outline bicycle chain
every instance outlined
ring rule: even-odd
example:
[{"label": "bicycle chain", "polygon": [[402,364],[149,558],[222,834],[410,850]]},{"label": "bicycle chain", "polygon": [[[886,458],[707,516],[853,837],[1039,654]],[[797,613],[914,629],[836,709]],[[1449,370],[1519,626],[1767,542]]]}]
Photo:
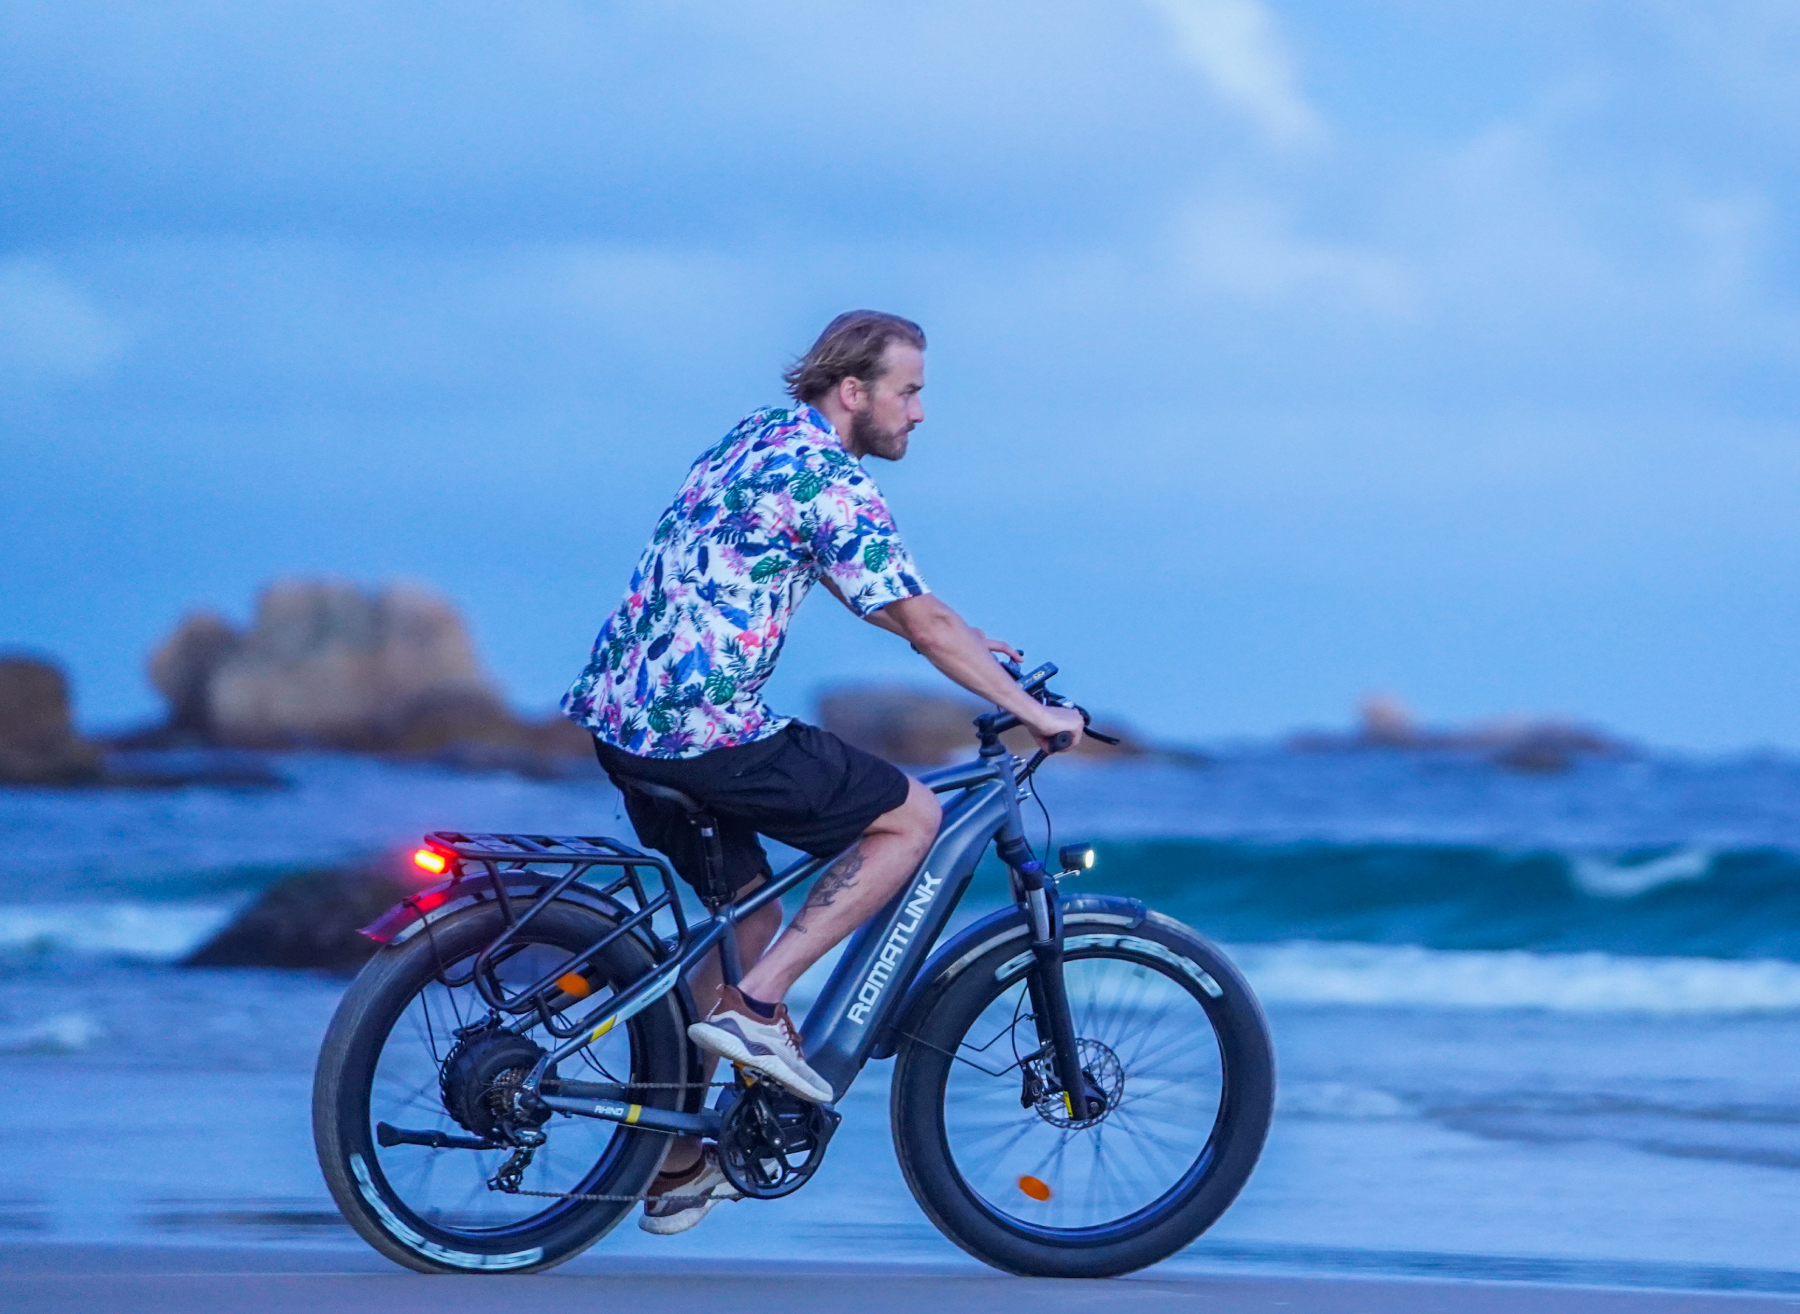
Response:
[{"label": "bicycle chain", "polygon": [[[509,1191],[498,1188],[511,1195],[599,1202],[618,1202],[633,1203],[652,1200],[661,1203],[698,1204],[715,1198],[709,1193],[701,1195],[651,1195],[644,1191],[634,1195],[537,1191],[520,1187]],[[733,1082],[720,1081],[708,1083],[660,1083],[638,1082],[630,1083],[629,1089],[709,1089],[730,1086]]]},{"label": "bicycle chain", "polygon": [[641,1201],[678,1202],[684,1205],[703,1202],[715,1198],[710,1195],[668,1195],[654,1196],[643,1193],[635,1195],[584,1193],[564,1193],[521,1189],[505,1193],[513,1195],[601,1202],[621,1202],[632,1203]]}]

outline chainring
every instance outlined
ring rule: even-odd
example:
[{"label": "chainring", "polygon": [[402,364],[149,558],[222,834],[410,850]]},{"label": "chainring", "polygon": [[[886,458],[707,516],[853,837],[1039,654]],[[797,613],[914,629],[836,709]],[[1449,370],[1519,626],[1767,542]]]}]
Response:
[{"label": "chainring", "polygon": [[780,1198],[800,1188],[816,1170],[842,1117],[834,1109],[804,1101],[764,1080],[738,1086],[731,1104],[724,1110],[717,1145],[720,1168],[732,1185],[746,1196],[761,1199]]}]

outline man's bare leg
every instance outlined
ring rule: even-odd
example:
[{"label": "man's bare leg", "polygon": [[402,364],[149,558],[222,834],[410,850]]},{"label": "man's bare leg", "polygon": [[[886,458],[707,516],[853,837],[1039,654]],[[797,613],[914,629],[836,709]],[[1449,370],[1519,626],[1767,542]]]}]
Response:
[{"label": "man's bare leg", "polygon": [[740,987],[745,995],[770,1003],[779,1003],[801,974],[884,905],[914,873],[935,838],[943,813],[935,795],[917,780],[911,780],[908,796],[900,806],[880,816],[867,828],[858,842],[818,878],[799,913],[770,949],[746,970]]},{"label": "man's bare leg", "polygon": [[[781,1002],[796,978],[882,906],[914,873],[937,833],[942,811],[933,792],[914,779],[905,802],[873,821],[857,843],[816,880],[802,908],[771,950],[768,946],[780,924],[780,904],[770,903],[739,925],[740,962],[748,965],[739,987],[744,994],[770,1004]],[[716,955],[711,955],[688,977],[700,1017],[708,1016],[717,1002],[722,982]],[[665,1159],[663,1171],[675,1174],[693,1165],[703,1150],[699,1138],[676,1138]],[[708,1055],[699,1080],[708,1081],[718,1058]]]},{"label": "man's bare leg", "polygon": [[[738,923],[736,934],[741,963],[755,963],[773,940],[781,925],[782,911],[779,902],[771,902]],[[708,1017],[717,1003],[723,980],[718,954],[711,953],[689,973],[688,980],[698,1016]],[[671,1174],[686,1171],[702,1154],[702,1140],[697,1137],[676,1137],[665,1158],[662,1171]],[[717,1056],[702,1052],[701,1070],[695,1080],[709,1083],[718,1062]],[[739,894],[749,894],[762,883],[761,878],[742,889]]]}]

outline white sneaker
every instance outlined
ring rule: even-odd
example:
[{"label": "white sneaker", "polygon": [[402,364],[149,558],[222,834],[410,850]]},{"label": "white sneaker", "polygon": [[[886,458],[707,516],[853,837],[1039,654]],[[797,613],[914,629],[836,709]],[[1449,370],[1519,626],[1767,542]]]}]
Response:
[{"label": "white sneaker", "polygon": [[698,1047],[764,1075],[798,1097],[816,1103],[829,1103],[834,1095],[831,1087],[804,1062],[800,1038],[784,1004],[777,1005],[774,1020],[764,1020],[753,1011],[736,988],[728,985],[722,988],[720,1001],[707,1020],[690,1025],[688,1036]]},{"label": "white sneaker", "polygon": [[739,1200],[742,1196],[726,1179],[719,1166],[714,1148],[707,1144],[699,1161],[678,1173],[660,1173],[645,1200],[639,1225],[642,1230],[657,1235],[672,1235],[695,1227],[718,1202]]}]

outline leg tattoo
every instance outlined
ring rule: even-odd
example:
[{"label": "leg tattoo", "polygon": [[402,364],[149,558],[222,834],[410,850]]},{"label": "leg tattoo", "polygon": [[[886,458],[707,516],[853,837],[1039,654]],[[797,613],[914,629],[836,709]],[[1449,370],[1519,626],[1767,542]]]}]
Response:
[{"label": "leg tattoo", "polygon": [[829,907],[843,891],[854,885],[865,860],[860,842],[823,874],[813,886],[799,914],[795,917],[790,929],[804,933],[807,914],[815,909]]}]

